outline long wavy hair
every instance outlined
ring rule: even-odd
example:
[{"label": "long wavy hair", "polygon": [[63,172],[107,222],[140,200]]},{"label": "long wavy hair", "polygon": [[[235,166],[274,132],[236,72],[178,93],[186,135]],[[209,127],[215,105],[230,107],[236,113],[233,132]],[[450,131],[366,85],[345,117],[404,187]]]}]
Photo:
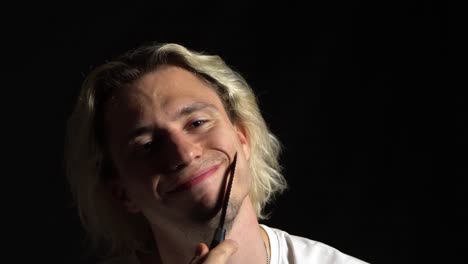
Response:
[{"label": "long wavy hair", "polygon": [[269,130],[262,116],[254,93],[244,78],[232,69],[218,56],[191,51],[179,44],[158,44],[150,43],[129,51],[113,60],[95,68],[84,80],[76,105],[68,121],[65,151],[66,173],[81,221],[94,249],[105,249],[108,255],[116,255],[147,249],[154,244],[147,220],[140,214],[130,214],[114,201],[107,183],[111,175],[112,165],[105,142],[105,129],[103,119],[105,102],[119,89],[130,86],[144,75],[155,70],[162,65],[175,65],[186,69],[205,81],[217,92],[232,122],[236,122],[244,127],[251,147],[250,168],[253,178],[253,184],[249,194],[258,218],[262,219],[267,216],[263,209],[275,194],[282,192],[288,186],[280,171],[278,160],[281,147],[279,141]]}]

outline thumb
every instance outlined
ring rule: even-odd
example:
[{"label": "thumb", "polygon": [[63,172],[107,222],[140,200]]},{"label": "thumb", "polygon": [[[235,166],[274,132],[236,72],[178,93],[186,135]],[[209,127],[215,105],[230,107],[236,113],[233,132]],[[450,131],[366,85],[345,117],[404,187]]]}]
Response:
[{"label": "thumb", "polygon": [[203,262],[205,264],[217,264],[226,263],[231,256],[237,251],[238,247],[238,243],[236,241],[229,239],[225,239],[227,240],[222,241],[219,245],[214,248],[207,254],[202,257],[205,258]]}]

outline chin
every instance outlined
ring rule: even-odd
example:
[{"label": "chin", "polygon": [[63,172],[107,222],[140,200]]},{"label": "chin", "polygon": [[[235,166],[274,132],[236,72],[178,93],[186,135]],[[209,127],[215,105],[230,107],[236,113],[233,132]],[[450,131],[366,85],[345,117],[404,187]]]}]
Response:
[{"label": "chin", "polygon": [[207,222],[213,219],[218,219],[221,213],[222,205],[222,201],[216,196],[205,195],[190,209],[188,210],[189,214],[189,217],[197,222]]}]

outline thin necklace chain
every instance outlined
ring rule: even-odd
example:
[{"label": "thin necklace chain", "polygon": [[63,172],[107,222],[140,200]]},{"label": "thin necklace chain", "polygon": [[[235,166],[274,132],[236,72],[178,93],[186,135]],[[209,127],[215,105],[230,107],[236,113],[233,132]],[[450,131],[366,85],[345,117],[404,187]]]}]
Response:
[{"label": "thin necklace chain", "polygon": [[269,255],[266,243],[264,240],[263,242],[265,249],[266,257],[267,261],[266,264],[269,264],[270,262]]}]

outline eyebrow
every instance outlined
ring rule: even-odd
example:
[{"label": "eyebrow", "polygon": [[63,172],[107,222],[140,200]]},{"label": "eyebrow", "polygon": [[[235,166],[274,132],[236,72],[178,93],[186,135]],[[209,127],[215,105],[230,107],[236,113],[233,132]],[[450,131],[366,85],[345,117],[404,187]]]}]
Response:
[{"label": "eyebrow", "polygon": [[182,117],[182,116],[186,116],[198,111],[205,109],[213,110],[216,112],[218,112],[218,110],[214,105],[207,103],[200,102],[197,102],[184,106],[179,110],[175,113],[172,119],[175,120],[176,120]]}]

